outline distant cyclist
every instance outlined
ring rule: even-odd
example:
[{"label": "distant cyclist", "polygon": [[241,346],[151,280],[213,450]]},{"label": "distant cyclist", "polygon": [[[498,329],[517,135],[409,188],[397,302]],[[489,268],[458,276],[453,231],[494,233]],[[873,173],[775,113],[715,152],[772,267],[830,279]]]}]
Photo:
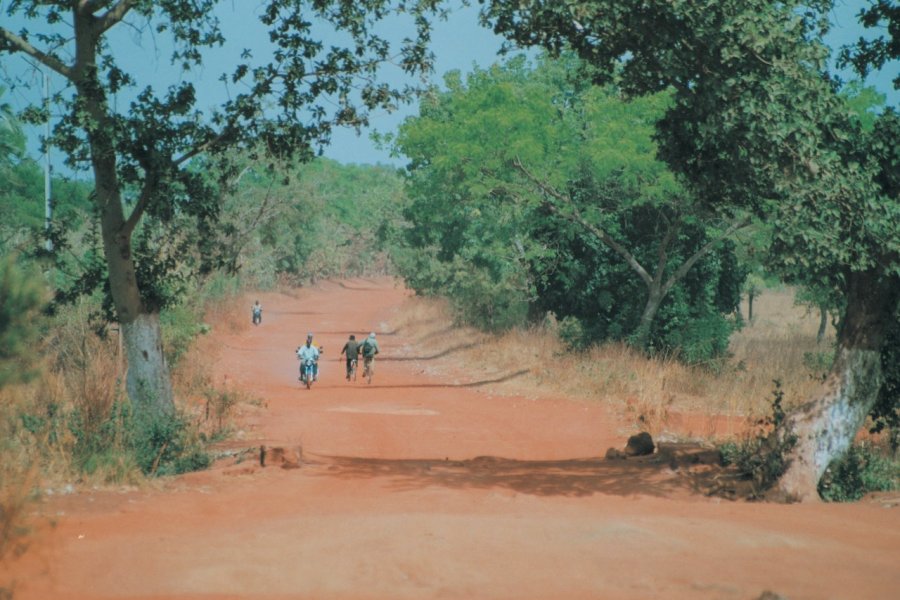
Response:
[{"label": "distant cyclist", "polygon": [[318,369],[318,361],[320,353],[318,348],[313,343],[313,336],[311,332],[307,336],[306,343],[297,349],[297,354],[298,358],[301,362],[300,371],[300,379],[303,380],[304,366],[308,360],[313,362],[313,381],[317,381]]},{"label": "distant cyclist", "polygon": [[355,366],[354,363],[358,362],[358,357],[360,352],[361,346],[356,340],[355,334],[351,334],[348,340],[343,347],[341,351],[341,355],[346,355],[346,378],[349,382]]},{"label": "distant cyclist", "polygon": [[252,308],[252,321],[254,325],[261,324],[262,312],[262,306],[257,299]]},{"label": "distant cyclist", "polygon": [[361,346],[361,351],[364,361],[364,371],[363,376],[369,378],[369,382],[371,382],[371,378],[374,371],[374,358],[379,352],[379,348],[376,339],[376,334],[372,331]]}]

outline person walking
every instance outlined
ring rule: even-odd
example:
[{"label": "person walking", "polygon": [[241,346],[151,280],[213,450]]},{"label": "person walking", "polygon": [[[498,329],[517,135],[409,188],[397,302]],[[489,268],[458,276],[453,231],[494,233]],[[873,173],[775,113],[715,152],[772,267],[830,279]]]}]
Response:
[{"label": "person walking", "polygon": [[252,307],[252,321],[255,326],[261,324],[262,312],[262,307],[259,301],[257,299]]}]

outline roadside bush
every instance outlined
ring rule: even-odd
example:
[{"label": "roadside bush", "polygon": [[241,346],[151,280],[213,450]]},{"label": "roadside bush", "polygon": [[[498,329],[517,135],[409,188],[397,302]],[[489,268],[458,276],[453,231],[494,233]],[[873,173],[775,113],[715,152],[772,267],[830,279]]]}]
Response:
[{"label": "roadside bush", "polygon": [[590,341],[590,337],[587,333],[582,323],[577,317],[571,316],[565,316],[558,324],[558,335],[561,341],[566,345],[567,349],[572,350],[582,349],[588,345]]},{"label": "roadside bush", "polygon": [[678,360],[690,365],[701,365],[712,367],[726,359],[730,335],[734,330],[735,324],[731,322],[720,314],[711,314],[704,317],[696,317],[666,331],[662,338],[664,347],[669,349],[673,349]]},{"label": "roadside bush", "polygon": [[195,337],[206,330],[196,309],[186,303],[181,303],[160,313],[160,322],[163,333],[166,360],[171,369],[176,367],[182,357],[186,353]]},{"label": "roadside bush", "polygon": [[783,392],[780,381],[776,380],[772,403],[772,414],[759,420],[754,431],[741,441],[724,443],[719,448],[722,465],[735,465],[743,478],[751,481],[753,486],[753,497],[759,497],[777,481],[786,469],[785,457],[797,441],[795,437],[782,438],[777,430],[783,422],[786,415],[783,405]]},{"label": "roadside bush", "polygon": [[143,473],[150,476],[179,474],[207,468],[211,462],[210,455],[204,451],[198,435],[185,418],[179,415],[158,415],[152,418],[137,419],[133,420],[133,449],[137,463]]},{"label": "roadside bush", "polygon": [[20,267],[13,256],[8,256],[0,260],[0,387],[8,383],[27,381],[37,373],[33,366],[37,357],[35,347],[40,334],[41,314],[49,294],[39,273],[29,272]]},{"label": "roadside bush", "polygon": [[812,377],[816,379],[823,379],[830,369],[834,358],[834,351],[828,351],[824,352],[803,352],[803,364],[810,372]]},{"label": "roadside bush", "polygon": [[869,443],[860,443],[852,446],[842,458],[833,462],[826,471],[818,486],[819,495],[825,500],[833,502],[845,502],[858,500],[869,492],[894,490],[900,488],[900,463],[882,455]]},{"label": "roadside bush", "polygon": [[28,388],[27,399],[18,405],[16,419],[24,445],[29,446],[39,461],[43,474],[52,477],[110,483],[137,483],[143,476],[177,473],[208,466],[209,459],[202,450],[197,426],[182,416],[165,417],[157,421],[145,423],[137,421],[125,393],[122,379],[124,368],[116,338],[101,336],[91,322],[95,307],[90,301],[80,301],[74,305],[61,307],[45,345],[50,351],[45,376]]},{"label": "roadside bush", "polygon": [[204,392],[206,403],[205,415],[207,422],[212,422],[213,428],[211,432],[211,437],[221,436],[225,431],[228,418],[237,404],[244,400],[242,392],[231,390],[219,390],[212,388],[207,388]]}]

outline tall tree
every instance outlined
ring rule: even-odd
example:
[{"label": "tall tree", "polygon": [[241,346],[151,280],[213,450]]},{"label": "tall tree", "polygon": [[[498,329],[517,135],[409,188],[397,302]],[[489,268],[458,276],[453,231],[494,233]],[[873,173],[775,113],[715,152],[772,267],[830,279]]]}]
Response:
[{"label": "tall tree", "polygon": [[894,317],[900,294],[900,148],[900,120],[894,110],[885,110],[868,133],[852,113],[826,69],[830,51],[819,41],[828,27],[829,0],[798,1],[736,0],[649,2],[638,0],[598,0],[561,3],[540,1],[482,0],[484,20],[498,32],[520,44],[542,46],[556,52],[571,46],[590,66],[589,76],[599,84],[616,77],[625,92],[638,95],[673,89],[673,102],[657,129],[661,157],[710,203],[748,208],[773,226],[773,254],[784,277],[801,281],[820,280],[842,291],[845,301],[835,361],[821,390],[793,410],[778,434],[793,444],[786,471],[776,486],[781,497],[815,499],[817,483],[832,460],[844,453],[875,402],[883,381],[881,355],[885,345],[885,323]]},{"label": "tall tree", "polygon": [[[160,415],[173,411],[172,387],[162,348],[158,315],[166,299],[158,290],[170,267],[181,268],[180,247],[171,244],[164,228],[191,219],[197,228],[194,236],[178,234],[176,244],[195,239],[205,260],[211,258],[210,235],[218,214],[216,187],[191,160],[204,155],[227,182],[235,180],[232,149],[283,159],[291,155],[310,158],[336,125],[363,126],[371,109],[394,107],[406,94],[379,81],[379,66],[390,60],[411,74],[427,67],[429,24],[422,11],[434,7],[432,0],[266,0],[251,6],[213,0],[12,0],[5,13],[26,23],[16,30],[0,25],[0,54],[21,54],[62,76],[68,87],[53,98],[63,113],[49,142],[64,150],[72,168],[89,167],[94,183],[94,211],[102,244],[107,286],[116,318],[122,325],[128,362],[127,391],[139,414]],[[226,44],[218,16],[230,6],[262,24],[270,46],[259,57],[249,48],[229,58],[234,69],[219,78],[227,100],[212,109],[201,108],[194,81],[206,54]],[[144,52],[149,47],[171,48],[171,64],[184,74],[169,86],[154,85],[157,75],[150,69],[128,71],[121,58]],[[413,32],[398,49],[376,31],[378,22],[395,11],[410,12]],[[32,121],[42,121],[49,115],[41,106],[26,112]],[[323,30],[341,41],[322,40]]]},{"label": "tall tree", "polygon": [[[410,158],[411,192],[417,203],[409,212],[416,229],[412,243],[421,250],[440,238],[441,250],[458,258],[468,252],[471,265],[491,265],[496,274],[505,263],[503,274],[534,294],[551,272],[566,269],[559,242],[576,231],[587,247],[607,247],[607,259],[624,264],[643,287],[643,305],[626,336],[638,347],[647,347],[658,311],[672,290],[744,222],[707,209],[677,183],[669,170],[654,157],[653,126],[669,101],[666,93],[627,103],[615,87],[593,88],[572,80],[579,62],[573,56],[558,60],[540,59],[534,67],[520,57],[486,71],[475,70],[463,83],[456,74],[447,77],[448,91],[431,93],[422,103],[420,116],[408,119],[401,128],[396,149]],[[566,288],[565,293],[576,297],[580,291]],[[629,306],[640,302],[638,298],[627,298]],[[475,256],[472,246],[484,249]]]}]

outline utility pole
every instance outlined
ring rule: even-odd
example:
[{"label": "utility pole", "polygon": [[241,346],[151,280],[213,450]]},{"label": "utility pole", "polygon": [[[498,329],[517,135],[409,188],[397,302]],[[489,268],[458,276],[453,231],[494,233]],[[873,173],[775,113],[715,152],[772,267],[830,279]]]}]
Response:
[{"label": "utility pole", "polygon": [[51,226],[52,216],[51,181],[51,170],[49,150],[50,143],[49,142],[51,132],[50,117],[50,81],[49,74],[41,71],[43,77],[44,105],[47,112],[47,119],[45,124],[44,173],[45,218],[45,231],[48,235],[46,242],[46,248],[49,252],[53,250],[53,244],[49,234]]}]

